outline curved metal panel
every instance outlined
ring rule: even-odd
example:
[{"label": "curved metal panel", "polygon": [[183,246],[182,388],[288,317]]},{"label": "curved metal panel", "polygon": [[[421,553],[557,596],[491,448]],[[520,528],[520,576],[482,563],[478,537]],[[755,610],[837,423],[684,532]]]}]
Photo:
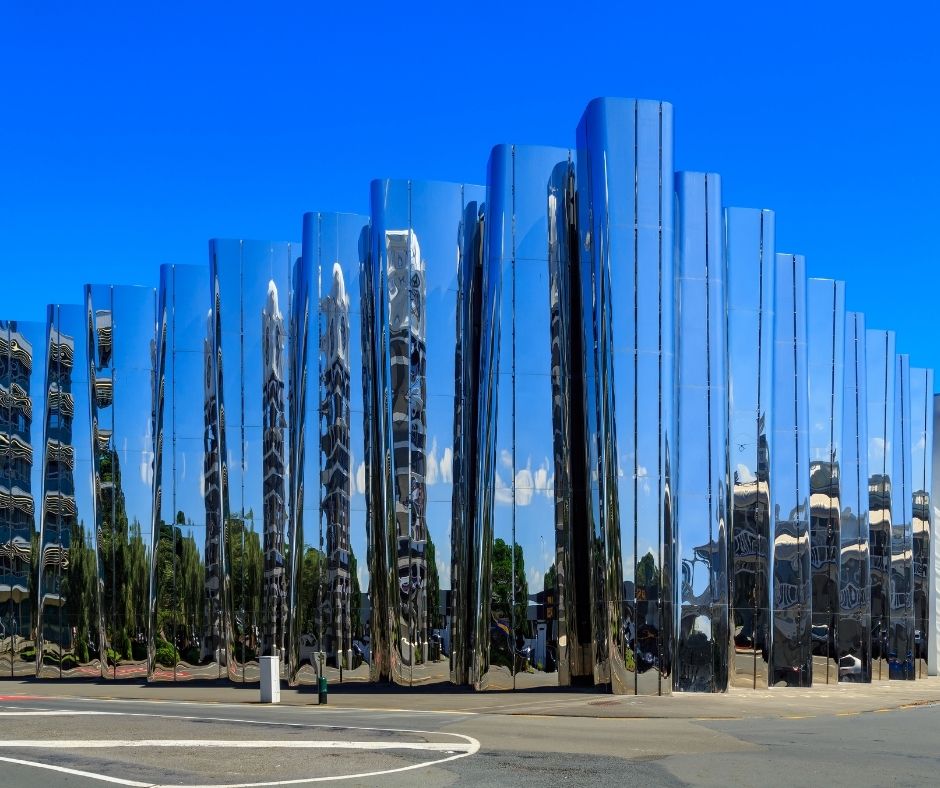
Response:
[{"label": "curved metal panel", "polygon": [[912,506],[911,381],[909,358],[906,354],[897,354],[896,359],[896,373],[894,418],[893,473],[891,491],[891,554],[889,596],[889,628],[887,650],[889,678],[911,680],[915,679],[914,662],[914,614]]},{"label": "curved metal panel", "polygon": [[610,683],[615,693],[657,694],[671,692],[673,651],[673,483],[675,442],[673,400],[674,331],[673,160],[673,108],[666,102],[599,98],[589,104],[579,124],[577,136],[580,248],[584,256],[581,279],[582,326],[588,399],[586,430],[590,445],[590,519],[595,547],[592,562],[592,624],[595,640],[594,665],[595,683]]},{"label": "curved metal panel", "polygon": [[809,477],[809,429],[805,260],[801,255],[777,254],[776,269],[773,382],[774,390],[773,430],[774,436],[772,463],[774,477],[772,489],[774,550],[773,557],[773,624],[770,684],[808,687],[812,683]]},{"label": "curved metal panel", "polygon": [[[929,617],[927,642],[929,646],[928,657],[928,675],[937,675],[940,668],[940,617],[937,607],[940,602],[940,538],[934,538],[931,545],[928,584],[930,595]],[[932,419],[933,443],[928,442],[928,450],[932,451],[931,458],[931,475],[927,478],[930,483],[932,523],[940,523],[940,395],[933,394],[932,418],[929,412],[927,417]]]},{"label": "curved metal panel", "polygon": [[467,620],[468,593],[451,583],[462,570],[455,562],[461,555],[470,555],[468,524],[473,513],[463,504],[473,498],[469,475],[474,460],[456,442],[471,433],[454,426],[474,422],[469,383],[477,377],[478,323],[460,310],[473,308],[472,286],[480,270],[479,214],[484,195],[483,187],[447,183],[385,180],[372,183],[371,296],[376,357],[369,364],[374,374],[372,400],[382,413],[373,421],[375,449],[367,453],[374,473],[384,477],[375,486],[373,533],[375,549],[370,569],[375,585],[383,584],[382,610],[373,609],[373,631],[381,627],[389,634],[374,637],[376,649],[387,636],[389,657],[374,655],[374,678],[388,678],[405,685],[451,680],[462,684],[468,680],[455,656],[468,646],[454,641],[452,620]]},{"label": "curved metal panel", "polygon": [[767,687],[772,630],[772,571],[773,537],[771,509],[771,467],[774,336],[775,268],[775,217],[773,211],[730,207],[725,212],[725,245],[727,258],[730,442],[732,477],[731,535],[729,541],[730,583],[730,614],[732,645],[729,681],[737,687]]},{"label": "curved metal panel", "polygon": [[163,265],[160,272],[155,357],[155,435],[152,576],[152,656],[149,680],[217,679],[224,676],[224,621],[221,592],[222,546],[220,522],[215,512],[218,502],[218,469],[212,449],[215,439],[211,392],[212,366],[209,273],[205,266]]},{"label": "curved metal panel", "polygon": [[258,656],[284,653],[288,604],[286,563],[288,506],[287,487],[288,369],[291,272],[300,248],[298,243],[217,239],[210,242],[210,283],[213,303],[212,326],[215,404],[220,462],[220,518],[223,528],[223,590],[227,612],[227,660],[229,678],[235,682],[258,681]]},{"label": "curved metal panel", "polygon": [[153,358],[155,338],[155,292],[154,288],[86,284],[86,332],[89,360],[89,396],[91,403],[91,434],[95,492],[94,498],[102,622],[102,678],[146,678],[151,657],[149,653],[153,453],[154,441],[153,395]]},{"label": "curved metal panel", "polygon": [[730,512],[726,314],[727,308],[725,259],[720,176],[713,174],[682,172],[676,174],[677,304],[677,457],[675,507],[678,596],[674,677],[676,690],[718,692],[727,690],[729,658],[728,557],[727,529]]},{"label": "curved metal panel", "polygon": [[871,577],[871,626],[872,674],[875,679],[888,679],[889,587],[891,563],[892,493],[896,364],[894,332],[868,329],[866,333],[868,414],[869,534]]},{"label": "curved metal panel", "polygon": [[809,440],[810,464],[810,531],[812,586],[812,650],[814,657],[814,675],[817,682],[837,681],[837,633],[839,626],[839,575],[841,540],[840,534],[843,439],[842,431],[843,415],[845,336],[845,309],[844,282],[810,278],[807,284]]},{"label": "curved metal panel", "polygon": [[314,683],[321,674],[329,681],[361,681],[369,679],[370,636],[365,487],[362,322],[360,291],[361,274],[368,255],[368,217],[353,214],[309,213],[304,216],[302,257],[295,266],[291,332],[293,347],[290,385],[291,549],[288,658],[291,683]]},{"label": "curved metal panel", "polygon": [[930,608],[936,604],[936,598],[932,595],[929,575],[932,533],[931,504],[933,425],[932,406],[934,374],[932,369],[911,368],[911,444],[912,546],[914,637],[915,674],[918,679],[928,675],[928,652],[934,647],[929,629]]},{"label": "curved metal panel", "polygon": [[485,676],[471,675],[472,682],[486,688],[507,689],[570,684],[573,654],[580,654],[580,641],[572,615],[575,609],[574,550],[568,508],[571,453],[568,442],[569,363],[564,345],[569,320],[567,298],[570,273],[568,261],[568,207],[573,179],[572,151],[557,148],[505,145],[494,148],[489,163],[485,252],[488,271],[498,276],[499,291],[494,329],[499,353],[495,389],[496,422],[492,506],[484,511],[484,549],[491,552],[490,576],[483,581],[482,607],[476,611],[489,644]]},{"label": "curved metal panel", "polygon": [[0,319],[0,678],[35,676],[42,649],[37,644],[39,609],[38,578],[41,499],[43,472],[43,408],[46,379],[45,353],[46,328],[43,323]]},{"label": "curved metal panel", "polygon": [[849,311],[845,323],[844,390],[842,432],[840,543],[838,599],[839,603],[835,645],[839,682],[871,682],[871,614],[868,506],[868,435],[866,339],[864,314]]},{"label": "curved metal panel", "polygon": [[46,391],[43,399],[45,436],[42,458],[42,518],[38,572],[39,608],[38,676],[42,678],[100,677],[101,623],[92,476],[87,344],[85,340],[85,309],[79,305],[50,305],[48,309],[43,360],[45,367]]}]

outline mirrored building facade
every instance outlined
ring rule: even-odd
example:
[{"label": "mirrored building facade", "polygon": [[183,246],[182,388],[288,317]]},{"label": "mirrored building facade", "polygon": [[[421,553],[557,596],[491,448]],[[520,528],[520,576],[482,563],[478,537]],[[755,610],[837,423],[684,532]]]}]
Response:
[{"label": "mirrored building facade", "polygon": [[619,694],[655,694],[915,678],[938,670],[938,540],[933,539],[936,407],[933,371],[912,366],[892,332],[866,330],[863,314],[849,311],[851,284],[806,277],[803,257],[776,252],[774,211],[723,206],[719,174],[673,171],[674,108],[662,100],[596,99],[558,147],[498,145],[480,172],[487,186],[403,179],[372,181],[367,214],[310,213],[303,216],[303,243],[212,239],[207,266],[164,265],[156,288],[94,284],[35,323],[0,319],[0,677],[258,682],[261,657],[277,656],[286,682],[445,684],[500,691],[592,685]]},{"label": "mirrored building facade", "polygon": [[836,653],[839,682],[871,682],[871,575],[868,514],[869,496],[866,349],[866,334],[864,314],[849,311],[846,315],[844,351],[842,445],[840,472],[840,540],[838,598],[838,620],[836,628]]}]

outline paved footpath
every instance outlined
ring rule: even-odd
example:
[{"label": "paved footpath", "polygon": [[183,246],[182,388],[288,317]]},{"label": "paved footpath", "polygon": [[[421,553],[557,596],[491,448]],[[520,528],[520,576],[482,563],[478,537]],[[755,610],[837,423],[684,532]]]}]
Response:
[{"label": "paved footpath", "polygon": [[[664,697],[622,696],[579,690],[539,690],[508,692],[475,692],[444,685],[408,688],[385,685],[352,684],[330,685],[328,704],[331,708],[384,711],[402,711],[610,718],[683,719],[736,719],[778,717],[789,718],[858,714],[940,703],[940,676],[910,682],[877,680],[871,684],[821,684],[808,689],[774,688],[759,690],[733,688],[724,694],[679,693]],[[240,704],[258,704],[258,685],[238,686],[226,683],[172,684],[149,684],[97,681],[75,682],[30,680],[26,681],[0,681],[0,696],[26,695],[53,698],[148,700]],[[319,703],[314,687],[281,690],[281,706],[310,706]]]}]

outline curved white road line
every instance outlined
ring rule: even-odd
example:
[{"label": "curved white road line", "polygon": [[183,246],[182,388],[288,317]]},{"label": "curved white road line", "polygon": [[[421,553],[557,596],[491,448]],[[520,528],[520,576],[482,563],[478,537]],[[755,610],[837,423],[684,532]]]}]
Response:
[{"label": "curved white road line", "polygon": [[[415,734],[452,737],[464,741],[451,743],[441,742],[334,741],[302,741],[292,742],[263,740],[17,740],[0,742],[0,747],[58,749],[145,747],[279,748],[284,749],[409,750],[450,753],[447,757],[390,769],[358,773],[268,781],[221,784],[166,785],[132,780],[34,761],[0,756],[0,762],[63,773],[132,788],[269,788],[375,777],[426,768],[467,757],[479,751],[481,743],[472,737],[458,733],[327,724],[199,717],[191,716],[120,712],[101,712],[101,715],[194,720],[253,725],[283,725],[313,729],[321,728]],[[47,713],[71,716],[69,710],[51,711]]]}]

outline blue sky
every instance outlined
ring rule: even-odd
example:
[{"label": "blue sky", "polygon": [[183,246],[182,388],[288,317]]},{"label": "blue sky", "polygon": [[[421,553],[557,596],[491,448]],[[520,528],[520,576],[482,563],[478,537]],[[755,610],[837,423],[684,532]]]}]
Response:
[{"label": "blue sky", "polygon": [[936,11],[901,3],[841,12],[801,3],[633,4],[554,3],[524,4],[478,2],[469,4],[266,3],[257,10],[234,3],[160,4],[159,8],[7,0],[0,12],[0,270],[19,279],[0,290],[0,317],[41,320],[46,301],[78,301],[85,280],[156,284],[160,262],[205,263],[209,236],[299,239],[304,210],[368,211],[369,179],[387,175],[483,182],[489,148],[499,142],[570,144],[584,104],[596,95],[666,98],[676,106],[676,166],[721,172],[726,204],[775,208],[779,250],[806,253],[809,274],[847,279],[847,307],[866,311],[869,326],[896,328],[899,350],[911,353],[913,365],[940,365],[932,317],[938,274],[940,70]]}]

